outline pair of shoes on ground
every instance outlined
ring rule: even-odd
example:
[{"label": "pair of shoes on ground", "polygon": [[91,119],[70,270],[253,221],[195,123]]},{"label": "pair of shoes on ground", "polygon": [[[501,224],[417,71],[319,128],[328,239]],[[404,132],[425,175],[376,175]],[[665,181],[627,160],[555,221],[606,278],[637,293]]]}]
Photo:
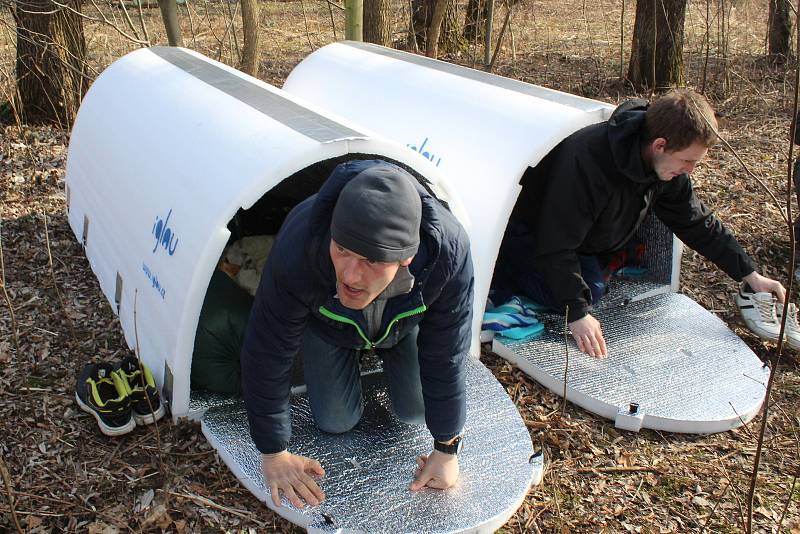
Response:
[{"label": "pair of shoes on ground", "polygon": [[77,380],[75,398],[81,409],[95,417],[102,433],[109,436],[119,436],[132,431],[136,425],[145,425],[154,423],[163,417],[166,411],[160,399],[152,374],[149,369],[134,356],[128,356],[116,365],[105,362],[86,364]]},{"label": "pair of shoes on ground", "polygon": [[[764,340],[778,342],[782,319],[783,305],[776,306],[776,297],[770,293],[748,291],[744,284],[742,284],[736,297],[736,301],[746,325],[755,335]],[[800,351],[800,326],[797,321],[797,306],[793,303],[788,304],[785,332],[785,343],[794,350]]]}]

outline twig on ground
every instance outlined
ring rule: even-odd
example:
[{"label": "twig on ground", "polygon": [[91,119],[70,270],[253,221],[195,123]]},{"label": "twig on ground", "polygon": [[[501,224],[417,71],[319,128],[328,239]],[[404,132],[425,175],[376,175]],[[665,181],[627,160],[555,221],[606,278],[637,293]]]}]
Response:
[{"label": "twig on ground", "polygon": [[781,528],[789,506],[793,499],[795,489],[798,475],[796,473],[794,476],[783,508],[776,524],[776,532],[781,532]]},{"label": "twig on ground", "polygon": [[14,496],[11,484],[10,475],[7,469],[4,459],[0,455],[0,475],[2,475],[3,480],[6,491],[10,512],[14,523],[19,534],[23,534],[23,530],[19,522],[15,508]]},{"label": "twig on ground", "polygon": [[731,484],[728,479],[726,486],[717,498],[711,511],[707,517],[703,525],[699,534],[703,534],[706,530],[710,523],[718,507],[721,502],[722,498],[727,492]]},{"label": "twig on ground", "polygon": [[646,472],[663,473],[663,469],[657,467],[645,466],[633,466],[629,467],[617,466],[615,467],[598,467],[580,468],[576,469],[576,473],[587,474],[602,474],[607,473],[612,474],[623,473]]},{"label": "twig on ground", "polygon": [[238,510],[220,505],[213,501],[205,497],[195,494],[172,492],[174,491],[158,490],[170,495],[184,498],[192,500],[199,504],[213,508],[253,522],[263,529],[268,525],[243,512]]}]

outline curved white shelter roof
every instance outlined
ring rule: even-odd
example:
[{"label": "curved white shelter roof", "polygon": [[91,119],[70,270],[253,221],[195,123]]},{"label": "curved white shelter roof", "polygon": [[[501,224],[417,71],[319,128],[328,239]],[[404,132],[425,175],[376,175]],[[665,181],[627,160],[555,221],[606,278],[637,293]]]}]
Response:
[{"label": "curved white shelter roof", "polygon": [[456,186],[472,221],[470,235],[476,274],[474,332],[479,329],[497,254],[508,219],[521,189],[519,182],[527,167],[533,167],[563,138],[582,127],[607,118],[613,108],[607,104],[375,45],[348,41],[328,45],[314,52],[296,66],[284,84],[285,90],[361,124],[420,153],[440,169]]},{"label": "curved white shelter roof", "polygon": [[[474,331],[478,331],[502,237],[521,188],[518,182],[529,167],[533,167],[563,139],[581,127],[606,119],[612,110],[610,105],[420,56],[365,43],[343,42],[326,46],[310,55],[295,68],[283,86],[286,90],[351,119],[421,153],[450,178],[458,190],[473,224],[469,229],[476,272]],[[602,318],[611,356],[602,362],[574,353],[566,397],[593,412],[614,419],[619,426],[633,430],[643,427],[683,432],[717,432],[737,426],[755,416],[761,404],[769,371],[752,351],[717,318],[686,297],[670,294],[678,289],[681,244],[664,225],[651,214],[636,234],[646,247],[647,274],[641,280],[612,280],[610,292],[592,312]],[[563,317],[544,316],[545,334],[540,338],[523,342],[493,340],[496,352],[560,395],[564,392],[564,352]],[[665,319],[645,328],[638,323],[644,313]],[[666,376],[672,385],[668,390],[659,389]],[[637,301],[635,315],[625,305]],[[635,415],[628,414],[631,404],[639,406]],[[677,349],[671,342],[677,338],[684,344]]]},{"label": "curved white shelter roof", "polygon": [[437,169],[419,155],[254,78],[186,49],[160,47],[138,50],[113,63],[93,84],[81,107],[72,132],[67,165],[67,188],[70,226],[85,245],[88,258],[104,292],[117,311],[129,346],[136,346],[134,316],[141,356],[172,393],[171,406],[174,416],[187,414],[189,399],[189,374],[175,369],[189,369],[197,323],[210,277],[230,235],[227,225],[239,208],[248,208],[273,187],[296,172],[318,162],[348,154],[378,155],[401,163],[432,182],[438,196],[447,199],[462,224],[469,226],[464,211]]},{"label": "curved white shelter roof", "polygon": [[[70,225],[82,243],[102,290],[118,314],[129,346],[139,346],[141,358],[150,366],[175,417],[190,415],[190,372],[195,333],[211,275],[230,236],[227,226],[240,208],[247,209],[288,178],[319,163],[339,158],[380,157],[404,165],[430,186],[469,230],[469,224],[459,199],[434,165],[421,155],[258,80],[186,49],[153,48],[136,51],[115,62],[97,79],[83,101],[72,133],[67,164],[67,195]],[[321,483],[330,498],[321,506],[297,510],[286,502],[276,512],[314,532],[396,532],[424,530],[431,532],[487,532],[501,526],[522,502],[532,481],[542,478],[542,457],[535,455],[528,431],[508,395],[476,357],[467,362],[470,400],[460,483],[450,491],[408,492],[415,456],[429,452],[431,438],[427,430],[400,423],[388,409],[383,387],[369,386],[370,406],[358,427],[342,436],[323,435],[312,423],[304,395],[292,396],[294,437],[289,449],[321,460],[328,473]],[[273,506],[260,474],[260,455],[251,444],[241,399],[227,398],[204,405],[201,429],[229,467],[255,495]]]}]

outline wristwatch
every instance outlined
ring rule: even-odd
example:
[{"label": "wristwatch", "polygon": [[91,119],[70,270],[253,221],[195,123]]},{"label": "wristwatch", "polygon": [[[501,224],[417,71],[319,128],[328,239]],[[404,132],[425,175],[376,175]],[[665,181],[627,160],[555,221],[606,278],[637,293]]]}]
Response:
[{"label": "wristwatch", "polygon": [[460,453],[463,446],[463,436],[456,436],[450,444],[443,443],[436,440],[434,440],[434,449],[441,452],[452,455],[457,455]]}]

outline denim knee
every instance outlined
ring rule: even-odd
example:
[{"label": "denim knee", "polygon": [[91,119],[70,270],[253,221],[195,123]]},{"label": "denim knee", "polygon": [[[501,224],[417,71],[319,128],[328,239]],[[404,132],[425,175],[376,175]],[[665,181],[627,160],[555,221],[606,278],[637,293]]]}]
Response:
[{"label": "denim knee", "polygon": [[424,406],[419,409],[415,409],[416,407],[405,406],[403,407],[391,406],[396,417],[401,421],[406,424],[422,426],[426,424],[424,410]]},{"label": "denim knee", "polygon": [[342,409],[335,410],[325,409],[313,411],[314,420],[318,428],[326,433],[339,434],[347,432],[353,428],[359,421],[363,413],[363,404],[359,404],[355,411],[346,411]]}]

